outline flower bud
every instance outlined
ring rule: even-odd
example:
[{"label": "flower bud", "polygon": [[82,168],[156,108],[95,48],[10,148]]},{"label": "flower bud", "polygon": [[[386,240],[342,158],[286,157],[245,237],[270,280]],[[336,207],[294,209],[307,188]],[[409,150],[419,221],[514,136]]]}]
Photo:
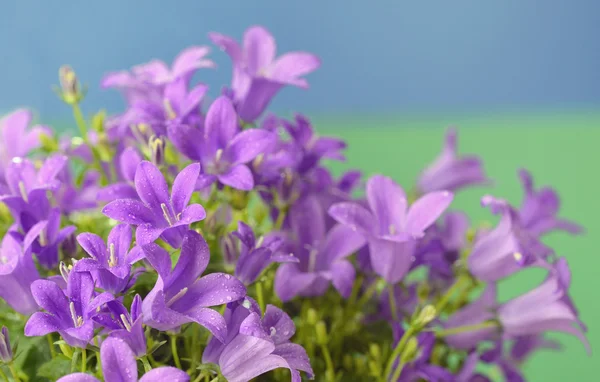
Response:
[{"label": "flower bud", "polygon": [[151,162],[157,166],[161,166],[165,161],[165,151],[166,141],[163,136],[159,137],[152,135],[149,140],[148,144],[150,149],[150,154]]},{"label": "flower bud", "polygon": [[416,337],[411,337],[406,344],[406,345],[400,357],[402,362],[405,363],[410,362],[415,359],[418,354],[419,349],[419,345],[418,340]]},{"label": "flower bud", "polygon": [[12,349],[10,343],[9,333],[7,327],[3,326],[0,333],[0,360],[5,363],[11,362],[13,358],[13,354]]},{"label": "flower bud", "polygon": [[328,338],[326,326],[324,322],[323,321],[319,321],[315,326],[316,336],[317,342],[321,345],[326,345],[328,341]]},{"label": "flower bud", "polygon": [[374,343],[371,343],[369,346],[369,352],[372,358],[377,360],[381,358],[381,350],[378,344]]},{"label": "flower bud", "polygon": [[59,78],[61,90],[61,95],[64,102],[71,105],[78,103],[81,99],[81,95],[80,88],[76,74],[72,68],[67,65],[62,65],[59,70]]},{"label": "flower bud", "polygon": [[316,310],[312,308],[309,308],[307,312],[307,321],[309,325],[316,325],[316,324],[318,320],[318,316]]},{"label": "flower bud", "polygon": [[413,324],[416,327],[420,329],[424,327],[436,318],[437,312],[434,306],[432,305],[426,305],[420,312],[418,316],[416,318]]},{"label": "flower bud", "polygon": [[58,344],[59,347],[62,353],[68,358],[72,358],[73,356],[73,349],[67,344],[63,341],[59,341]]}]

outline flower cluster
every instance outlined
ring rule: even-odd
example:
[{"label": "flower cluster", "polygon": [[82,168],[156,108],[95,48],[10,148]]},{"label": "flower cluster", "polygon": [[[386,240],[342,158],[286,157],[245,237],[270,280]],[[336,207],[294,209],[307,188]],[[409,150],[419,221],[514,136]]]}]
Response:
[{"label": "flower cluster", "polygon": [[[569,295],[571,277],[567,261],[543,242],[543,236],[555,229],[578,235],[583,228],[558,216],[560,201],[552,187],[536,188],[528,171],[518,172],[525,192],[520,208],[492,195],[482,195],[480,203],[499,219],[495,226],[472,223],[462,211],[450,210],[455,193],[467,187],[491,185],[480,158],[457,152],[457,131],[449,129],[440,155],[423,170],[413,189],[407,191],[388,176],[349,171],[336,178],[326,167],[326,160],[344,160],[345,141],[318,135],[305,115],[284,119],[264,112],[283,86],[309,87],[305,77],[320,66],[319,58],[307,52],[290,52],[277,57],[275,40],[267,30],[258,26],[247,29],[240,44],[228,36],[212,33],[209,38],[232,59],[232,83],[209,103],[206,84],[193,82],[214,66],[204,45],[185,49],[170,66],[157,60],[105,76],[101,86],[121,91],[127,105],[123,114],[107,117],[102,111],[88,119],[80,109],[85,94],[72,68],[61,67],[59,95],[73,112],[80,137],[61,136],[46,126],[30,126],[32,114],[19,109],[0,120],[0,317],[6,325],[0,334],[0,377],[10,372],[15,382],[35,375],[58,381],[228,381],[316,379],[322,381],[491,381],[482,369],[499,371],[510,381],[523,381],[520,366],[534,351],[560,346],[543,338],[548,331],[561,331],[578,337],[587,348],[586,329]],[[497,282],[532,266],[548,274],[539,286],[505,303],[497,299]],[[9,333],[29,337],[17,350],[10,345]]]}]

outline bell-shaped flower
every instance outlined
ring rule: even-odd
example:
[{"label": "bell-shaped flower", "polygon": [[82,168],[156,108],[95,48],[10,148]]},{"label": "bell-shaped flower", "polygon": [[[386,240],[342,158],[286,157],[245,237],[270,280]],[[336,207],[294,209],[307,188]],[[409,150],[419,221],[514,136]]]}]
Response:
[{"label": "bell-shaped flower", "polygon": [[375,272],[390,283],[395,283],[401,280],[411,267],[418,238],[424,237],[424,231],[433,224],[440,215],[447,209],[453,198],[453,194],[447,191],[437,191],[426,194],[420,198],[408,208],[408,203],[404,190],[390,178],[380,175],[374,175],[367,181],[367,198],[369,209],[356,202],[344,202],[335,204],[329,209],[329,213],[335,220],[366,237],[368,241],[371,264]]},{"label": "bell-shaped flower", "polygon": [[274,287],[277,294],[281,300],[285,302],[298,295],[305,296],[318,296],[324,294],[331,283],[343,297],[349,297],[356,274],[354,267],[347,257],[365,245],[365,239],[363,235],[353,230],[348,226],[339,224],[327,231],[325,225],[325,213],[316,197],[309,195],[296,203],[291,209],[289,216],[292,233],[295,238],[287,250],[299,259],[299,263],[292,263],[282,264],[277,270]]},{"label": "bell-shaped flower", "polygon": [[114,294],[118,294],[124,292],[129,282],[131,275],[131,265],[142,259],[144,254],[140,247],[136,246],[130,251],[132,236],[131,226],[124,224],[119,224],[112,229],[105,244],[103,239],[97,235],[90,233],[82,233],[77,236],[77,240],[79,244],[90,257],[78,260],[74,266],[74,271],[79,272],[90,272],[96,282],[96,286]]},{"label": "bell-shaped flower", "polygon": [[15,235],[11,235],[9,231],[4,236],[0,245],[0,296],[10,306],[16,311],[24,315],[29,315],[37,310],[37,304],[30,288],[32,282],[40,278],[32,258],[29,246],[28,244],[25,248]]},{"label": "bell-shaped flower", "polygon": [[199,233],[189,230],[184,237],[180,255],[176,265],[172,269],[171,258],[166,251],[154,243],[143,246],[146,258],[158,273],[159,277],[154,287],[144,299],[142,306],[144,324],[159,330],[173,330],[186,323],[195,322],[206,328],[216,337],[223,341],[228,332],[224,318],[216,311],[209,307],[220,305],[242,299],[246,294],[246,290],[243,284],[233,276],[222,273],[213,273],[200,277],[209,263],[210,255],[207,243]]},{"label": "bell-shaped flower", "polygon": [[59,262],[59,246],[70,236],[75,232],[76,228],[75,226],[60,227],[61,221],[61,215],[59,209],[55,208],[50,211],[46,220],[41,221],[30,228],[24,238],[24,242],[31,243],[32,252],[35,254],[40,264],[48,269],[54,269]]},{"label": "bell-shaped flower", "polygon": [[465,187],[475,185],[488,183],[489,181],[485,174],[482,162],[479,157],[471,155],[463,156],[459,156],[457,152],[457,131],[453,128],[449,128],[446,134],[444,146],[440,154],[421,174],[417,182],[418,191],[423,194],[435,191],[441,191],[445,190],[453,192]]},{"label": "bell-shaped flower", "polygon": [[198,204],[188,205],[200,171],[200,164],[192,164],[183,169],[175,178],[170,197],[167,182],[158,168],[148,161],[142,161],[137,167],[135,175],[135,182],[136,190],[140,200],[128,199],[119,199],[111,202],[104,207],[102,211],[106,216],[121,222],[137,226],[136,235],[136,243],[141,246],[152,242],[160,237],[175,248],[180,247],[187,225],[204,219],[206,215],[204,208]]},{"label": "bell-shaped flower", "polygon": [[526,266],[543,265],[544,261],[553,251],[538,240],[537,236],[528,231],[522,224],[516,211],[506,201],[488,196],[484,196],[481,201],[483,205],[489,207],[494,214],[501,214],[500,221],[494,229],[477,237],[467,261],[469,271],[479,279],[489,282],[493,282],[509,276]]},{"label": "bell-shaped flower", "polygon": [[308,83],[302,76],[311,73],[320,66],[320,60],[315,55],[304,52],[290,52],[276,58],[276,46],[274,37],[264,28],[259,26],[252,26],[245,31],[242,47],[230,37],[216,33],[210,33],[209,36],[213,42],[228,54],[233,64],[233,74],[231,87],[236,108],[242,120],[249,123],[255,121],[263,112],[277,92],[285,85],[290,85],[308,89]]},{"label": "bell-shaped flower", "polygon": [[[190,378],[187,373],[174,367],[166,366],[156,368],[151,370],[146,373],[138,380],[138,369],[135,354],[125,341],[119,338],[109,338],[104,341],[100,347],[100,363],[102,366],[102,373],[105,381],[134,382],[156,382],[160,381],[179,382],[189,382]],[[90,374],[80,373],[73,373],[59,379],[57,382],[100,382],[100,380]]]},{"label": "bell-shaped flower", "polygon": [[261,310],[253,299],[247,298],[240,302],[228,304],[225,314],[228,328],[228,334],[225,342],[220,342],[215,338],[211,339],[204,351],[202,359],[203,363],[214,363],[219,365],[222,374],[230,382],[246,382],[269,371],[279,368],[288,368],[291,372],[293,382],[301,382],[301,377],[299,371],[305,371],[310,378],[313,373],[307,354],[302,346],[293,343],[289,341],[295,332],[295,325],[291,318],[280,309],[269,304],[261,320]]},{"label": "bell-shaped flower", "polygon": [[119,338],[125,341],[133,351],[136,356],[140,357],[146,354],[147,349],[145,336],[142,319],[142,300],[140,296],[136,294],[131,305],[131,313],[129,313],[123,303],[117,300],[107,302],[106,312],[100,313],[92,319],[103,326],[109,333],[109,337],[114,337]]},{"label": "bell-shaped flower", "polygon": [[519,216],[523,226],[534,235],[539,236],[552,231],[557,230],[565,231],[572,234],[577,234],[582,232],[583,228],[577,224],[568,220],[562,219],[557,216],[560,208],[560,198],[554,189],[549,187],[543,187],[536,190],[534,187],[532,176],[527,170],[521,169],[519,175],[524,191],[524,197],[519,212]]},{"label": "bell-shaped flower", "polygon": [[192,160],[201,161],[204,170],[199,180],[198,188],[206,187],[217,180],[221,183],[240,190],[251,190],[254,186],[254,178],[247,164],[261,154],[269,151],[276,142],[277,138],[275,134],[269,131],[261,129],[248,129],[240,132],[238,126],[238,116],[231,102],[227,97],[221,96],[212,103],[207,113],[203,131],[194,127],[183,125],[173,125],[169,127],[169,137],[180,151]]},{"label": "bell-shaped flower", "polygon": [[51,130],[44,126],[35,126],[28,130],[32,117],[31,111],[24,109],[18,109],[0,119],[0,184],[2,184],[4,179],[4,171],[13,159],[26,157],[31,151],[41,145],[41,135],[51,135]]},{"label": "bell-shaped flower", "polygon": [[85,348],[94,336],[94,323],[92,319],[97,313],[97,309],[101,307],[106,303],[114,299],[110,293],[104,292],[94,297],[94,284],[91,275],[85,272],[69,272],[66,291],[61,289],[55,282],[47,280],[36,280],[31,285],[31,291],[36,303],[47,312],[36,312],[30,317],[25,326],[25,336],[43,336],[52,332],[58,332],[65,341],[71,346]]},{"label": "bell-shaped flower", "polygon": [[271,234],[261,237],[257,239],[251,227],[239,220],[238,225],[238,230],[233,232],[224,239],[224,257],[235,265],[235,269],[234,276],[247,285],[254,283],[264,270],[271,264],[275,262],[283,263],[290,262],[299,262],[298,258],[287,254],[283,254],[279,251],[283,244],[283,240],[279,235]]}]

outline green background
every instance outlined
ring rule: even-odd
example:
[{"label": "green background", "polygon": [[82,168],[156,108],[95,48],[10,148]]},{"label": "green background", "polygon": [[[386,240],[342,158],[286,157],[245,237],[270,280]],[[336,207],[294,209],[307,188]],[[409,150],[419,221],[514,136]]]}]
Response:
[{"label": "green background", "polygon": [[[495,180],[494,187],[471,189],[458,193],[451,208],[467,210],[475,223],[491,219],[488,210],[480,207],[479,198],[486,193],[505,198],[518,205],[523,193],[516,172],[521,167],[529,169],[533,174],[536,186],[551,185],[557,189],[562,200],[561,215],[582,224],[586,229],[585,235],[576,236],[560,233],[550,234],[546,242],[554,248],[558,255],[566,257],[571,267],[572,277],[571,293],[583,319],[590,329],[587,335],[594,351],[600,347],[600,310],[598,293],[600,261],[596,238],[600,232],[598,179],[600,158],[600,113],[582,110],[575,112],[548,114],[491,114],[471,116],[453,115],[442,117],[371,118],[365,117],[337,121],[325,118],[316,119],[316,127],[321,134],[339,136],[348,141],[347,163],[331,165],[339,173],[342,169],[355,168],[363,170],[366,176],[381,173],[391,176],[407,189],[412,186],[421,169],[437,155],[442,144],[445,127],[452,124],[459,128],[459,150],[463,153],[475,153],[482,156],[488,175]],[[548,337],[558,339],[566,345],[562,352],[540,351],[525,364],[527,381],[600,381],[600,359],[597,355],[588,356],[580,341],[566,335],[552,334]],[[500,284],[500,299],[504,300],[523,293],[539,284],[545,275],[542,271],[529,269]]]}]

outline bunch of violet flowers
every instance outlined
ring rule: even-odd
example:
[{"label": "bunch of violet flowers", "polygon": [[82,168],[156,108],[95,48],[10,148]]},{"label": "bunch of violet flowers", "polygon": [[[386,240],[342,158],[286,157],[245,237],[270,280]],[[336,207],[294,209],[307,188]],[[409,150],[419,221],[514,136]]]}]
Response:
[{"label": "bunch of violet flowers", "polygon": [[[230,37],[212,32],[209,39],[232,59],[232,81],[215,100],[207,96],[208,86],[192,81],[215,66],[205,45],[183,50],[171,65],[156,60],[105,76],[101,86],[119,91],[127,104],[123,113],[109,117],[103,111],[87,119],[81,108],[85,93],[72,67],[61,67],[59,95],[73,112],[80,136],[60,136],[47,126],[31,126],[32,112],[20,108],[0,120],[0,286],[2,330],[0,334],[0,377],[21,382],[36,377],[65,382],[110,381],[278,381],[312,379],[323,381],[492,381],[478,366],[501,373],[507,381],[523,381],[522,364],[533,352],[560,347],[543,336],[556,330],[576,336],[588,348],[586,329],[569,294],[571,276],[567,260],[543,242],[544,234],[558,230],[579,235],[583,228],[559,216],[560,201],[554,188],[534,186],[532,177],[525,169],[518,172],[525,193],[519,207],[494,195],[482,195],[479,203],[499,218],[496,225],[483,227],[452,207],[453,195],[466,187],[490,185],[480,158],[458,153],[456,129],[448,129],[440,155],[424,168],[413,189],[407,190],[387,176],[349,171],[336,178],[326,167],[325,160],[344,160],[345,141],[318,135],[307,117],[300,114],[289,120],[265,112],[282,87],[308,88],[307,76],[321,65],[318,57],[300,50],[277,55],[275,40],[266,29],[255,25],[246,31],[241,43]],[[497,299],[497,282],[532,266],[544,270],[547,278],[538,286],[505,303]]]}]

